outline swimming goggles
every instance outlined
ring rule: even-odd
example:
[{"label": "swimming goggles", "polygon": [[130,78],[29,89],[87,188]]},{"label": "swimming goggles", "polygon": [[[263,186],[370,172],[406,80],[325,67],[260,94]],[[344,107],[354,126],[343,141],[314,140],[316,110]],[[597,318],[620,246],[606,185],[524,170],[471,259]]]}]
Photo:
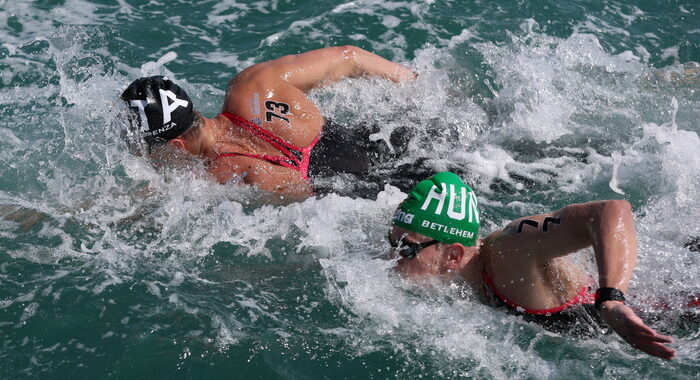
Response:
[{"label": "swimming goggles", "polygon": [[395,254],[397,254],[405,258],[410,259],[415,258],[420,251],[432,245],[439,243],[437,240],[433,240],[421,243],[409,242],[404,242],[405,234],[401,237],[398,242],[393,242],[389,233],[388,238],[390,245],[393,249]]}]

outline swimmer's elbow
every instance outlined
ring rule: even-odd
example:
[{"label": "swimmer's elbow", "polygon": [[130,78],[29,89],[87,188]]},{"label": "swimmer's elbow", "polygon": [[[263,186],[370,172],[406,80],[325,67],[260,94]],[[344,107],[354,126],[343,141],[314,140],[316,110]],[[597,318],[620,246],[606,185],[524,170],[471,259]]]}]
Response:
[{"label": "swimmer's elbow", "polygon": [[631,204],[625,200],[606,200],[602,201],[592,202],[583,205],[587,206],[587,212],[583,213],[586,223],[586,229],[593,241],[602,234],[614,230],[618,230],[621,228],[634,230],[634,219]]},{"label": "swimmer's elbow", "polygon": [[630,203],[626,200],[619,200],[607,200],[595,202],[593,208],[594,212],[593,216],[600,220],[604,218],[613,218],[618,219],[621,217],[632,217],[632,207]]},{"label": "swimmer's elbow", "polygon": [[593,240],[604,230],[611,228],[618,228],[621,226],[633,226],[634,222],[631,204],[625,200],[603,200],[569,205],[554,213],[554,218],[562,218],[563,222],[569,221],[573,223],[567,223],[572,229],[572,233],[583,238]]},{"label": "swimmer's elbow", "polygon": [[619,200],[612,200],[606,201],[607,205],[615,210],[619,213],[626,214],[631,214],[632,212],[632,207],[629,201],[625,200],[617,199]]},{"label": "swimmer's elbow", "polygon": [[357,55],[364,51],[364,50],[356,46],[350,45],[346,45],[342,46],[336,47],[344,58],[353,58],[357,57]]},{"label": "swimmer's elbow", "polygon": [[363,50],[361,48],[351,45],[345,45],[339,46],[326,48],[327,57],[330,58],[331,62],[341,63],[343,66],[354,67],[358,65],[359,56]]},{"label": "swimmer's elbow", "polygon": [[559,213],[579,216],[593,222],[599,221],[603,217],[613,215],[632,215],[632,209],[631,205],[628,201],[619,199],[617,200],[608,200],[596,201],[578,204],[574,204],[564,207]]}]

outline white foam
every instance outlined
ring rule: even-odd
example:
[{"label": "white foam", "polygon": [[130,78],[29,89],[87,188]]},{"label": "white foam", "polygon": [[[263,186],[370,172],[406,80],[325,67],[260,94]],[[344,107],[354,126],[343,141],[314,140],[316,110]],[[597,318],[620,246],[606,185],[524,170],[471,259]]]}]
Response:
[{"label": "white foam", "polygon": [[673,46],[663,50],[661,57],[662,59],[673,58],[674,58],[674,62],[678,62],[679,57],[678,56],[678,50],[679,50],[678,46]]},{"label": "white foam", "polygon": [[[500,364],[507,360],[521,375],[550,373],[555,367],[531,353],[532,347],[520,347],[515,340],[514,333],[502,328],[496,329],[488,327],[493,325],[517,327],[517,322],[487,307],[469,299],[463,299],[459,287],[445,288],[440,283],[415,285],[401,280],[390,274],[392,262],[377,260],[370,262],[364,259],[337,256],[320,261],[328,278],[328,297],[351,310],[365,322],[357,324],[354,335],[345,339],[363,354],[379,350],[387,345],[402,358],[408,344],[420,354],[447,358],[447,362],[473,360],[479,368],[488,368],[488,373],[496,378],[508,378],[509,371],[502,368]],[[441,370],[448,372],[459,370],[448,365]]]},{"label": "white foam", "polygon": [[401,20],[396,17],[388,15],[389,16],[384,16],[382,19],[382,23],[386,28],[391,29],[395,28],[400,25],[401,21]]},{"label": "white foam", "polygon": [[620,17],[624,20],[625,25],[630,25],[641,16],[644,16],[645,14],[641,9],[635,6],[627,7],[627,9],[631,8],[631,13],[626,13],[623,11],[621,6],[616,5],[612,4],[608,4],[607,7],[613,11],[613,13]]},{"label": "white foam", "polygon": [[613,152],[612,156],[613,164],[612,173],[611,178],[609,182],[609,187],[618,194],[625,195],[625,192],[621,189],[620,189],[618,185],[617,174],[619,166],[620,154],[617,152]]},{"label": "white foam", "polygon": [[639,57],[640,57],[643,62],[648,62],[648,61],[651,56],[651,55],[646,48],[640,45],[639,45],[635,47],[635,51]]},{"label": "white foam", "polygon": [[155,62],[147,62],[142,65],[140,69],[140,76],[144,77],[147,76],[160,75],[165,65],[166,64],[177,59],[177,55],[174,51],[170,51],[165,54]]},{"label": "white foam", "polygon": [[[235,0],[223,0],[216,2],[211,13],[207,15],[208,19],[208,24],[216,26],[219,26],[223,24],[235,25],[235,21],[244,16],[252,9],[246,4],[242,4]],[[230,12],[226,15],[222,15],[222,13],[230,11],[232,9],[238,10],[235,12]],[[234,31],[239,29],[233,28]]]}]

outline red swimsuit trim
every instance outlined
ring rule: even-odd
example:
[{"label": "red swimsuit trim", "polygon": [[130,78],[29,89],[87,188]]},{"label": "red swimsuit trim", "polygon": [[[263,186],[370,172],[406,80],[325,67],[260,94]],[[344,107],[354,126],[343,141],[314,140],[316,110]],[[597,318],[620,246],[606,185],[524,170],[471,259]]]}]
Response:
[{"label": "red swimsuit trim", "polygon": [[311,153],[313,148],[320,139],[320,135],[315,138],[312,143],[303,148],[298,147],[287,142],[263,128],[251,122],[236,115],[226,112],[220,113],[233,123],[260,138],[274,147],[282,153],[282,156],[263,155],[231,152],[227,153],[222,153],[210,160],[212,162],[224,157],[243,156],[259,159],[298,171],[304,179],[309,179],[308,173]]},{"label": "red swimsuit trim", "polygon": [[546,309],[529,309],[521,306],[511,301],[498,291],[488,274],[484,269],[483,274],[483,280],[486,285],[494,294],[500,300],[510,307],[524,313],[536,315],[545,315],[560,312],[572,306],[580,304],[594,304],[594,293],[590,293],[590,287],[587,286],[582,288],[580,292],[572,299],[557,307]]}]

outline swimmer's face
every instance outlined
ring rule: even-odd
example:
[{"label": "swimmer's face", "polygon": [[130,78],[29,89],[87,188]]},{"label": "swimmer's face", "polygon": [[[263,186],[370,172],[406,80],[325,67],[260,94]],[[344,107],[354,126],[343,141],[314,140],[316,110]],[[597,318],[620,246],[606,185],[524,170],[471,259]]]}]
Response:
[{"label": "swimmer's face", "polygon": [[443,245],[431,238],[399,227],[392,227],[389,233],[388,239],[391,246],[388,253],[390,258],[399,258],[395,267],[396,271],[403,275],[411,277],[435,275],[443,273],[444,269],[443,254]]}]

